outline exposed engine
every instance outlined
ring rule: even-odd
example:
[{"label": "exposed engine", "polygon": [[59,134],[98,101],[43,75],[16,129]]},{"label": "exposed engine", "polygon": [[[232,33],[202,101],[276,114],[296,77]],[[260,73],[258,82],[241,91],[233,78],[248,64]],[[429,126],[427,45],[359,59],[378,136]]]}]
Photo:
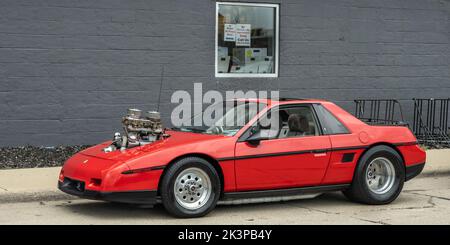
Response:
[{"label": "exposed engine", "polygon": [[109,146],[103,149],[105,152],[109,152],[117,150],[117,149],[124,150],[132,147],[145,145],[153,142],[160,139],[165,136],[163,127],[161,122],[160,113],[156,111],[149,111],[143,112],[138,109],[128,109],[127,115],[122,118],[122,122],[124,130],[124,135],[122,135],[118,132],[114,133],[113,143]]}]

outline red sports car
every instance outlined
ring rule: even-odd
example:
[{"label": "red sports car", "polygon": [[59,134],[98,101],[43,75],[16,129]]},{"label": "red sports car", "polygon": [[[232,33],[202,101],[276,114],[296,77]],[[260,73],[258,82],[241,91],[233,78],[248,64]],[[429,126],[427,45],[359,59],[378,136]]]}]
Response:
[{"label": "red sports car", "polygon": [[[404,183],[419,174],[424,167],[426,154],[419,146],[413,133],[406,126],[384,126],[368,125],[331,102],[308,99],[244,99],[224,102],[216,106],[223,107],[224,115],[213,120],[212,126],[184,126],[163,130],[158,112],[144,112],[131,108],[123,119],[125,134],[116,133],[113,140],[89,148],[73,156],[64,164],[59,177],[59,189],[67,193],[85,198],[128,203],[153,205],[161,202],[167,211],[176,217],[198,217],[208,214],[218,202],[229,203],[261,202],[311,197],[330,191],[341,191],[352,201],[369,204],[386,204],[395,200],[401,191]],[[278,115],[275,128],[262,123],[271,114]],[[224,123],[231,120],[241,120],[243,126],[231,125]]]}]

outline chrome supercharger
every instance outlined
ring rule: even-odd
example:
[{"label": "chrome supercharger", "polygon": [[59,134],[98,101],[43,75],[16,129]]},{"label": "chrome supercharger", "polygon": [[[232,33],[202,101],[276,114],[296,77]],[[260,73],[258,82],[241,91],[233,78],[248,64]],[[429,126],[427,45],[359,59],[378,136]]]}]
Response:
[{"label": "chrome supercharger", "polygon": [[114,135],[112,144],[104,149],[105,152],[109,152],[117,150],[117,149],[124,150],[132,147],[145,145],[151,143],[165,136],[164,129],[161,120],[160,113],[156,111],[146,111],[144,112],[138,109],[128,109],[126,116],[122,118],[122,123],[124,131],[124,135],[121,135],[121,133],[117,132]]}]

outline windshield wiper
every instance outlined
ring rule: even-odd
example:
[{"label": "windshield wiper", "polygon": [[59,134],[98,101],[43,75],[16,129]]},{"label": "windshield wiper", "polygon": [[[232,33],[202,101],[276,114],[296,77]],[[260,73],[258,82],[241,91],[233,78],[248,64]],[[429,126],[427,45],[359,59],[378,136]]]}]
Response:
[{"label": "windshield wiper", "polygon": [[204,133],[206,130],[196,128],[192,127],[184,127],[180,129],[182,130],[186,130],[191,132],[200,133]]},{"label": "windshield wiper", "polygon": [[189,132],[202,133],[206,132],[206,130],[193,127],[172,127],[171,129],[175,131]]}]

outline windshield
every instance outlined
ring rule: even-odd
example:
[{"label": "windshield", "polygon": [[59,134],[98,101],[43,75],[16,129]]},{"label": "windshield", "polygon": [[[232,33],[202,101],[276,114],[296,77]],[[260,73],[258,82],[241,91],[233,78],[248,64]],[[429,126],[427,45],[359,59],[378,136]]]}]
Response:
[{"label": "windshield", "polygon": [[253,102],[239,101],[227,101],[223,103],[219,103],[209,106],[201,113],[194,116],[190,120],[179,127],[173,128],[182,131],[200,133],[223,135],[229,136],[233,136],[265,107],[265,104]]}]

